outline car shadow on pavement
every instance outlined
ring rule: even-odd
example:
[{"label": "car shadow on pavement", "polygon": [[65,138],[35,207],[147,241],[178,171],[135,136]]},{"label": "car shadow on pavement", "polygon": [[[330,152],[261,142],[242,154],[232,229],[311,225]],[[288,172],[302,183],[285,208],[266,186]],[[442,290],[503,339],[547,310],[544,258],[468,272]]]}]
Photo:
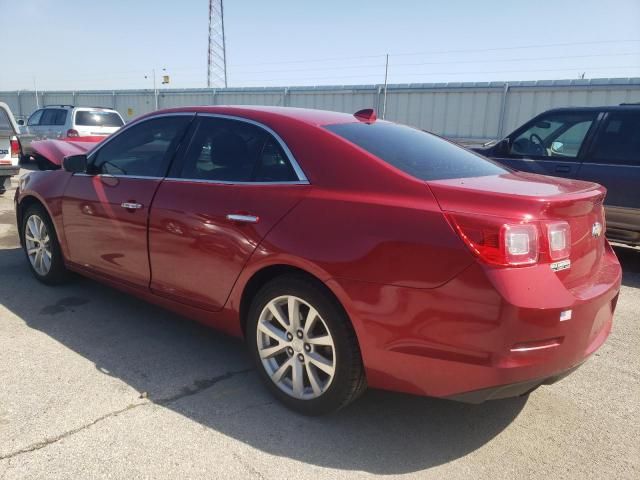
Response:
[{"label": "car shadow on pavement", "polygon": [[[29,272],[22,252],[16,248],[0,250],[0,302],[30,327],[43,333],[92,362],[100,373],[119,379],[134,390],[128,393],[135,402],[141,397],[263,452],[323,467],[363,471],[379,474],[399,474],[420,471],[464,456],[483,446],[509,425],[525,406],[526,397],[489,402],[481,405],[471,405],[379,391],[369,391],[358,401],[336,414],[317,418],[307,418],[288,411],[274,400],[261,384],[240,341],[223,335],[95,282],[79,278],[65,286],[47,287],[38,283]],[[97,401],[88,390],[86,402]]]}]

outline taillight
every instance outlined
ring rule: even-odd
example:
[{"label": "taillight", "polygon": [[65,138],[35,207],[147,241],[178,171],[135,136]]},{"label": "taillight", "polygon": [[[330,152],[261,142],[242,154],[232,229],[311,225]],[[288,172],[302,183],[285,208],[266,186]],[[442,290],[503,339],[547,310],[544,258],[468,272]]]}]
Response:
[{"label": "taillight", "polygon": [[78,131],[74,129],[68,129],[66,133],[66,136],[69,137],[78,137],[80,136]]},{"label": "taillight", "polygon": [[560,260],[569,257],[571,248],[571,236],[570,227],[568,223],[564,221],[559,221],[555,222],[550,222],[546,224],[550,260]]},{"label": "taillight", "polygon": [[539,253],[538,234],[538,229],[536,225],[530,224],[506,224],[501,227],[501,242],[504,246],[504,256],[506,264],[515,266],[520,265],[529,265],[537,262]]},{"label": "taillight", "polygon": [[484,261],[495,265],[510,266],[529,265],[537,262],[539,253],[538,230],[536,224],[522,223],[512,223],[496,217],[486,217],[474,215],[454,214],[448,214],[455,229],[471,251]]},{"label": "taillight", "polygon": [[456,213],[447,215],[453,227],[473,253],[486,263],[502,266],[523,266],[536,264],[541,257],[543,261],[555,261],[569,257],[571,248],[570,225],[565,221],[518,221],[496,217],[489,217]]},{"label": "taillight", "polygon": [[20,147],[19,143],[17,139],[13,139],[10,141],[11,151],[11,156],[14,157],[18,157],[20,152]]}]

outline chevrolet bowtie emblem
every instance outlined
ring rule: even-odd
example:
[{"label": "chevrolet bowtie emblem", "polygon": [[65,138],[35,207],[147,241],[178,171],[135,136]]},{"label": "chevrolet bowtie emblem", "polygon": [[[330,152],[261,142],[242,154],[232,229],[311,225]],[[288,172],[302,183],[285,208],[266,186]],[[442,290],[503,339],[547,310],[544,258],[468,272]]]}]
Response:
[{"label": "chevrolet bowtie emblem", "polygon": [[603,227],[601,223],[599,222],[597,222],[593,224],[591,233],[593,237],[599,237],[602,235]]}]

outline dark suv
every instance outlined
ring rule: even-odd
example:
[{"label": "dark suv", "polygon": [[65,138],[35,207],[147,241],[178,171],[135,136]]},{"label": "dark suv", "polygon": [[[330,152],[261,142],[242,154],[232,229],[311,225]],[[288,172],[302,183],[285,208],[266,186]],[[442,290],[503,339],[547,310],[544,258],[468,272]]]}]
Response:
[{"label": "dark suv", "polygon": [[522,126],[493,146],[474,149],[479,152],[517,170],[591,181],[604,185],[608,190],[605,204],[607,216],[607,236],[612,240],[636,246],[640,245],[640,104],[623,104],[615,107],[597,107],[563,108],[546,111]]}]

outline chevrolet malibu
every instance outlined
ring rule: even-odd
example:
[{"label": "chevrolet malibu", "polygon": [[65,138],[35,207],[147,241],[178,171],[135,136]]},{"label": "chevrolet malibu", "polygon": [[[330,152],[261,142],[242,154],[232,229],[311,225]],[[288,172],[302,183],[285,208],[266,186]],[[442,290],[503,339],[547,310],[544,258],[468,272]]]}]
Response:
[{"label": "chevrolet malibu", "polygon": [[571,372],[603,344],[610,331],[621,282],[621,267],[604,236],[603,187],[593,183],[514,172],[429,133],[377,119],[371,109],[353,115],[289,108],[235,107],[195,107],[159,111],[136,120],[87,152],[54,159],[63,169],[30,173],[21,179],[16,195],[17,222],[27,262],[36,278],[46,284],[60,284],[73,270],[221,330],[245,338],[260,375],[273,394],[290,407],[305,414],[322,414],[346,406],[369,387],[475,402],[526,394]]}]

